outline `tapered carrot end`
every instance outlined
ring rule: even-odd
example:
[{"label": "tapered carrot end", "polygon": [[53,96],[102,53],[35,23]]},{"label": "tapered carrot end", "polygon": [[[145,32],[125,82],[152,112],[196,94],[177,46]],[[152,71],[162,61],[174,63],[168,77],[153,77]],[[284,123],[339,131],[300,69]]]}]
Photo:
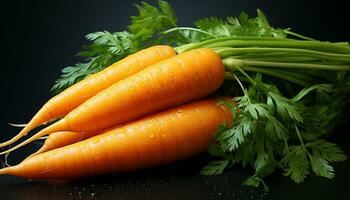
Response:
[{"label": "tapered carrot end", "polygon": [[44,144],[40,149],[27,157],[22,161],[25,161],[29,159],[32,158],[32,157],[44,152],[48,151],[47,147],[48,146]]},{"label": "tapered carrot end", "polygon": [[1,143],[0,144],[0,148],[3,147],[7,146],[11,144],[12,144],[20,139],[28,133],[32,128],[30,124],[27,125],[29,126],[24,127],[18,134],[9,140],[5,142]]},{"label": "tapered carrot end", "polygon": [[[43,136],[51,134],[51,133],[66,129],[68,129],[66,122],[63,119],[43,129],[29,138],[25,140],[21,143],[5,151],[0,152],[0,155],[3,155],[11,152],[38,139]],[[29,131],[31,127],[28,125],[27,127],[22,130],[19,134],[10,140],[6,142],[1,144],[0,147],[3,146],[7,146],[5,145],[11,144],[16,141],[20,138],[25,134],[26,134],[28,130],[26,130],[28,127]]]},{"label": "tapered carrot end", "polygon": [[20,139],[32,130],[37,127],[43,124],[48,122],[49,119],[50,121],[50,116],[46,114],[45,116],[44,112],[45,114],[45,109],[41,109],[29,122],[28,124],[20,124],[8,123],[12,126],[17,127],[23,127],[19,134],[18,134],[9,140],[0,144],[0,148],[3,147],[7,146],[14,143]]},{"label": "tapered carrot end", "polygon": [[13,169],[13,167],[8,167],[0,169],[0,175],[3,175],[7,174],[12,175]]}]

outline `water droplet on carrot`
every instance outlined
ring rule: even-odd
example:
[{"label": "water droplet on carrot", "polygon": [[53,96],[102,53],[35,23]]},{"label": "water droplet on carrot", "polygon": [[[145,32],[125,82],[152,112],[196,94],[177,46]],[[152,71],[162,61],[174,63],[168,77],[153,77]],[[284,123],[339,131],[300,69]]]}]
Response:
[{"label": "water droplet on carrot", "polygon": [[183,110],[182,109],[178,109],[177,112],[178,113],[183,113]]}]

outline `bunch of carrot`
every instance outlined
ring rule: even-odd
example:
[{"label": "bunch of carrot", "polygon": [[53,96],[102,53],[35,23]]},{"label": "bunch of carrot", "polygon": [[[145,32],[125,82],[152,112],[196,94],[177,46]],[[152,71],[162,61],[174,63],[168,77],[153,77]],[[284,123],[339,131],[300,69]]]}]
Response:
[{"label": "bunch of carrot", "polygon": [[231,113],[225,107],[218,105],[216,99],[202,100],[188,104],[188,102],[207,96],[219,88],[224,79],[224,67],[219,55],[210,49],[200,48],[176,55],[176,51],[168,45],[151,47],[129,56],[100,72],[90,76],[49,100],[23,129],[19,134],[10,140],[0,144],[1,147],[12,144],[33,129],[57,118],[61,119],[43,129],[18,145],[0,153],[4,154],[9,153],[43,136],[49,135],[41,149],[16,166],[1,169],[0,174],[10,174],[30,178],[58,179],[97,175],[103,173],[125,171],[162,164],[181,159],[205,150],[217,128],[222,124],[231,124]]},{"label": "bunch of carrot", "polygon": [[[0,174],[10,174],[29,178],[52,179],[66,179],[97,175],[106,173],[127,171],[169,163],[206,150],[208,145],[216,138],[216,143],[210,146],[221,153],[222,160],[206,167],[205,174],[217,174],[236,163],[251,164],[255,170],[255,175],[248,181],[249,185],[258,186],[261,179],[280,167],[297,182],[301,182],[311,169],[317,174],[328,178],[333,177],[333,169],[326,162],[345,160],[346,156],[334,144],[325,142],[321,137],[330,133],[321,129],[328,124],[334,124],[350,92],[350,45],[346,42],[322,42],[285,30],[272,28],[262,12],[258,9],[258,17],[250,19],[244,14],[237,18],[228,18],[224,20],[213,18],[200,20],[195,23],[197,28],[189,27],[177,27],[175,16],[171,8],[166,2],[160,1],[158,9],[146,3],[139,6],[140,16],[133,17],[129,32],[96,32],[89,36],[97,45],[113,55],[107,57],[112,57],[119,61],[107,67],[111,61],[95,62],[99,55],[84,66],[106,68],[98,73],[92,69],[86,78],[69,87],[48,101],[19,133],[10,140],[0,143],[0,147],[12,145],[35,128],[50,123],[51,124],[15,146],[0,153],[2,155],[7,154],[37,139],[48,136],[41,148],[18,165],[0,169]],[[243,94],[232,101],[227,97],[222,97],[225,102],[218,104],[219,97],[209,97],[221,87],[225,91],[218,94],[236,96],[235,87],[225,90],[224,78],[230,85],[234,79],[237,87],[242,89]],[[321,143],[328,147],[323,153],[312,154],[307,150],[315,144]],[[69,86],[60,80],[58,86],[60,90]],[[310,116],[319,116],[321,120],[309,120]],[[330,114],[326,111],[328,107],[335,108]],[[311,93],[314,89],[317,93],[317,100]],[[175,49],[169,46],[157,44],[176,45]],[[158,23],[148,19],[159,19]],[[108,41],[119,41],[117,45]],[[287,39],[287,35],[295,37]]]}]

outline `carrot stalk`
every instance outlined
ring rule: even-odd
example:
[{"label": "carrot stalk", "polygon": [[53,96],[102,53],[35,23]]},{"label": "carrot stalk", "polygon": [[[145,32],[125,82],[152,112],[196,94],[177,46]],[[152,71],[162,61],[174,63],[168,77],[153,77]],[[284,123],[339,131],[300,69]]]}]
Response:
[{"label": "carrot stalk", "polygon": [[94,96],[72,111],[63,118],[55,123],[47,127],[28,139],[16,146],[8,150],[1,152],[0,155],[10,152],[35,140],[40,137],[59,131],[72,131],[77,132],[90,131],[94,132],[104,130],[161,110],[185,103],[208,95],[218,89],[224,80],[224,67],[219,55],[212,50],[204,48],[189,51],[157,63],[129,77],[114,84],[108,88]]},{"label": "carrot stalk", "polygon": [[64,116],[87,100],[106,88],[115,83],[126,78],[127,77],[136,73],[151,65],[160,61],[176,55],[176,51],[172,47],[165,45],[158,45],[160,46],[155,46],[142,50],[123,59],[115,63],[103,70],[86,78],[65,90],[61,93],[50,99],[38,112],[22,130],[19,134],[4,143],[0,143],[0,148],[11,144],[15,142],[25,135],[30,131],[35,128],[50,121]]},{"label": "carrot stalk", "polygon": [[83,141],[33,156],[16,166],[1,169],[0,174],[9,174],[28,178],[41,179],[69,179],[115,172],[124,172],[149,167],[167,164],[205,151],[207,147],[213,140],[213,135],[221,124],[226,124],[230,126],[232,118],[231,112],[224,106],[218,104],[217,99],[211,99],[198,101],[174,108],[145,117],[124,126],[113,129],[104,133]]}]

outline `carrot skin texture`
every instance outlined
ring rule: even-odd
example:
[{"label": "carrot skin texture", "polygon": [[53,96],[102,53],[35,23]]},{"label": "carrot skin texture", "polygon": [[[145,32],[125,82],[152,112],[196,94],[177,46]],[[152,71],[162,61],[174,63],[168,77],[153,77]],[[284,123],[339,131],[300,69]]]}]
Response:
[{"label": "carrot skin texture", "polygon": [[70,179],[116,172],[125,172],[155,166],[167,164],[205,151],[207,147],[213,140],[213,135],[221,124],[226,124],[230,126],[232,118],[231,112],[225,106],[217,104],[217,99],[197,101],[148,116],[121,127],[116,128],[83,141],[36,155],[24,161],[18,165],[0,170],[0,174],[9,174],[28,178],[39,179]]},{"label": "carrot skin texture", "polygon": [[59,118],[64,116],[90,98],[111,85],[127,77],[136,73],[153,64],[176,55],[176,51],[172,47],[165,45],[158,45],[142,50],[119,61],[99,72],[91,75],[79,82],[68,88],[59,94],[50,99],[38,112],[21,132],[13,139],[0,144],[1,147],[8,145],[16,141],[22,136],[27,134],[31,130],[51,120]]},{"label": "carrot skin texture", "polygon": [[210,49],[204,48],[198,48],[162,61],[155,64],[131,76],[116,83],[94,96],[72,111],[59,121],[46,128],[22,143],[6,151],[1,152],[0,155],[14,150],[40,137],[59,131],[72,131],[76,132],[87,131],[100,131],[134,120],[143,116],[197,99],[209,95],[220,87],[224,79],[224,67],[219,55]]}]

